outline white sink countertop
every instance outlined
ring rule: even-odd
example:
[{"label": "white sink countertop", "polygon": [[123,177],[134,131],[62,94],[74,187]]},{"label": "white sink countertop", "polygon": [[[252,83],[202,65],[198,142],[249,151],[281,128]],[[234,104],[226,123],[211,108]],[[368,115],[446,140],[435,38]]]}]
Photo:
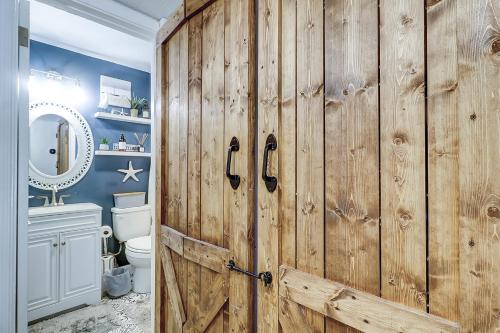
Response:
[{"label": "white sink countertop", "polygon": [[92,203],[80,203],[76,204],[66,204],[59,206],[33,207],[29,208],[29,218],[51,215],[65,214],[70,213],[88,211],[102,211],[102,207]]}]

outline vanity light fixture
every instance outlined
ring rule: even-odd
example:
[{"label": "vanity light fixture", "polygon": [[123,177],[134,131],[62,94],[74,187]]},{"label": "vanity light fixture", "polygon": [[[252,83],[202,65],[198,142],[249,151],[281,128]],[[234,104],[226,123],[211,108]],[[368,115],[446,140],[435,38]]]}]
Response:
[{"label": "vanity light fixture", "polygon": [[31,97],[36,100],[45,100],[49,99],[61,103],[79,105],[85,101],[85,94],[81,87],[81,84],[79,78],[67,76],[63,75],[56,71],[44,71],[35,69],[31,69],[30,74],[29,88]]}]

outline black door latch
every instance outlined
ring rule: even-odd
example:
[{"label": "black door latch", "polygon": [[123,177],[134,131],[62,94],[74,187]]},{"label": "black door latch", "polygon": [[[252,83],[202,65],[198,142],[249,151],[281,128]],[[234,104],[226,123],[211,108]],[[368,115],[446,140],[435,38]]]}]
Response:
[{"label": "black door latch", "polygon": [[236,264],[233,260],[229,260],[228,264],[225,266],[231,271],[233,271],[241,273],[246,275],[263,281],[266,287],[272,283],[272,276],[271,272],[267,271],[268,272],[263,272],[256,274],[255,273],[244,270],[236,265]]}]

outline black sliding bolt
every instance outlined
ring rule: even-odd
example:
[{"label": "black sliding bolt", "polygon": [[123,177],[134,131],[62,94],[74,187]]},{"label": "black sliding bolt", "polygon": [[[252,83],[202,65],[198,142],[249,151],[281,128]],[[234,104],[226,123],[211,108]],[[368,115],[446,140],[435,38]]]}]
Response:
[{"label": "black sliding bolt", "polygon": [[229,260],[228,264],[225,266],[231,271],[233,271],[241,273],[246,275],[263,281],[266,287],[272,283],[272,275],[269,271],[256,274],[252,272],[247,271],[235,265],[237,264],[233,261],[233,260]]}]

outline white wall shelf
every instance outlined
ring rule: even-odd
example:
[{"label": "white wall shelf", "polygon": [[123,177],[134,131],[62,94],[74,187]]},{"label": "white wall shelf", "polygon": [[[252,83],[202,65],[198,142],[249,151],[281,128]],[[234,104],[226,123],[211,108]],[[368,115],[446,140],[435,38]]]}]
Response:
[{"label": "white wall shelf", "polygon": [[94,115],[95,118],[117,121],[147,125],[151,125],[151,119],[145,118],[126,116],[113,114],[106,112],[96,112]]},{"label": "white wall shelf", "polygon": [[132,152],[126,151],[115,151],[111,150],[107,151],[102,150],[98,150],[94,152],[96,156],[116,156],[135,157],[142,157],[149,158],[151,157],[151,153]]}]

